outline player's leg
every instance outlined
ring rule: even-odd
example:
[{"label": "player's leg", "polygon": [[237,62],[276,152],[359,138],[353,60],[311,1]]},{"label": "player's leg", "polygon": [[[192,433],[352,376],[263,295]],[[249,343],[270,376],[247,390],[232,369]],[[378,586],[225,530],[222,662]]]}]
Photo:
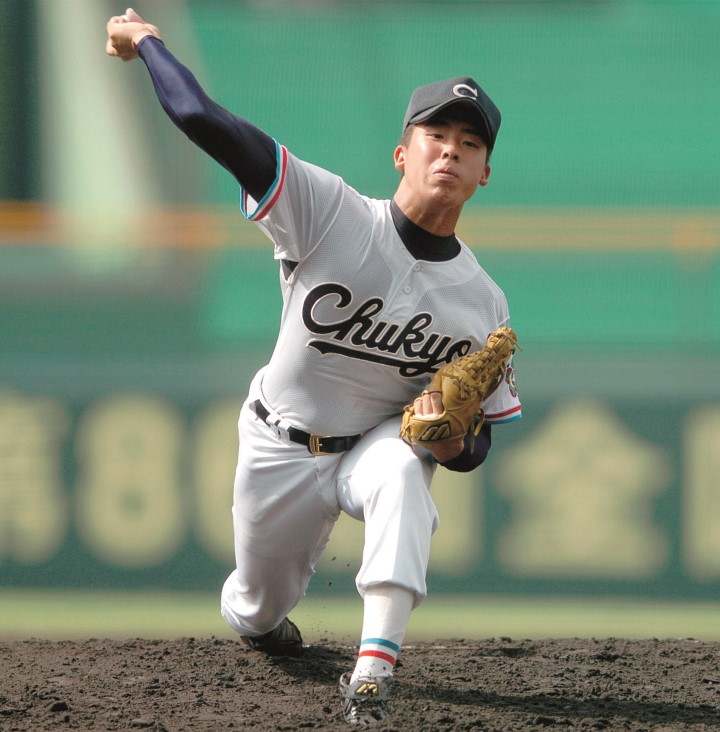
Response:
[{"label": "player's leg", "polygon": [[317,561],[326,544],[339,512],[332,477],[339,458],[328,457],[314,458],[303,446],[282,444],[246,405],[240,416],[240,448],[234,488],[233,519],[236,567],[226,581],[222,593],[221,611],[225,621],[243,637],[257,637],[275,630],[303,597]]},{"label": "player's leg", "polygon": [[428,452],[420,448],[415,450],[398,438],[400,418],[392,418],[365,434],[357,445],[343,457],[338,469],[337,488],[340,507],[354,518],[365,522],[365,537],[362,564],[356,579],[358,591],[363,598],[369,586],[387,583],[403,587],[413,592],[413,609],[427,594],[426,573],[429,559],[431,538],[440,520],[429,490],[436,466]]},{"label": "player's leg", "polygon": [[348,722],[362,724],[384,716],[389,684],[412,611],[426,595],[426,574],[429,558],[431,537],[438,523],[438,514],[429,492],[434,469],[432,460],[425,451],[415,452],[398,438],[399,420],[392,419],[372,430],[342,460],[338,474],[338,494],[341,507],[354,518],[365,522],[365,539],[362,564],[356,579],[358,590],[364,600],[363,624],[357,663],[352,673],[342,675],[340,687],[345,700],[345,717]]}]

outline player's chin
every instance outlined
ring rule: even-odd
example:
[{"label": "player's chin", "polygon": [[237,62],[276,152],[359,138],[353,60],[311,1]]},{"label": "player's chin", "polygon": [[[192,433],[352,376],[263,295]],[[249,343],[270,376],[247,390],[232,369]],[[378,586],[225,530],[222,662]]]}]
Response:
[{"label": "player's chin", "polygon": [[459,186],[456,179],[451,180],[437,179],[433,179],[427,187],[426,192],[427,196],[433,200],[445,202],[451,202],[459,198]]},{"label": "player's chin", "polygon": [[450,177],[448,178],[436,178],[432,180],[429,189],[433,198],[446,204],[451,205],[461,205],[467,201],[474,193],[477,187],[471,185],[457,177]]}]

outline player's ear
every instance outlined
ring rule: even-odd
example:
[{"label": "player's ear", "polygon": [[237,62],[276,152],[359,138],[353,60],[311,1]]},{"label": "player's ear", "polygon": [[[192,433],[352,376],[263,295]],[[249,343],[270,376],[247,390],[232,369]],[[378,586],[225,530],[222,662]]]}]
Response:
[{"label": "player's ear", "polygon": [[487,186],[491,172],[491,167],[488,165],[486,165],[482,176],[479,182],[479,186]]},{"label": "player's ear", "polygon": [[398,170],[404,170],[405,162],[405,149],[402,145],[398,145],[394,152],[394,167]]}]

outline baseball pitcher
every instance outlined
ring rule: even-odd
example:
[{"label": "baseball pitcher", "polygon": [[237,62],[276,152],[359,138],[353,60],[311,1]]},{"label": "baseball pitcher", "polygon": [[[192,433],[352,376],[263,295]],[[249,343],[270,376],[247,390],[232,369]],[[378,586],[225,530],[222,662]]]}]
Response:
[{"label": "baseball pitcher", "polygon": [[386,716],[393,672],[412,610],[424,599],[431,538],[439,520],[429,487],[437,464],[456,471],[474,470],[486,459],[491,443],[491,426],[521,418],[521,408],[514,382],[512,358],[516,343],[504,294],[454,232],[465,202],[490,181],[490,160],[502,118],[497,107],[473,78],[463,77],[427,84],[412,94],[392,158],[401,180],[391,201],[363,196],[334,174],[295,157],[282,143],[210,99],[190,72],[166,48],[159,30],[130,9],[107,22],[107,54],[129,61],[140,57],[146,66],[160,103],[174,124],[237,179],[242,214],[268,235],[279,267],[283,312],[276,345],[268,363],[254,376],[239,418],[239,452],[234,485],[233,519],[236,566],[221,591],[221,615],[251,649],[273,655],[301,656],[304,642],[288,615],[302,598],[341,510],[365,524],[364,547],[356,584],[364,609],[356,666],[339,679],[343,719],[351,725],[370,725]]}]

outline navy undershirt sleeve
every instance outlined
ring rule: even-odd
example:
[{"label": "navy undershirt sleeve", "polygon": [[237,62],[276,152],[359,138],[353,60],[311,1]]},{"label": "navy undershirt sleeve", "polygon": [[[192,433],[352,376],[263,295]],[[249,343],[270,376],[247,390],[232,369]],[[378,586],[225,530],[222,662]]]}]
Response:
[{"label": "navy undershirt sleeve", "polygon": [[192,141],[230,172],[244,189],[257,201],[261,200],[274,183],[277,169],[277,147],[274,139],[246,120],[230,112],[209,98],[192,73],[171,54],[160,40],[152,36],[147,36],[138,43],[137,50],[148,69],[158,98],[163,108],[172,121]]},{"label": "navy undershirt sleeve", "polygon": [[491,444],[491,427],[487,424],[483,424],[480,431],[477,436],[465,436],[465,443],[463,451],[456,457],[441,464],[449,470],[456,472],[468,472],[476,468],[483,463],[489,451]]}]

